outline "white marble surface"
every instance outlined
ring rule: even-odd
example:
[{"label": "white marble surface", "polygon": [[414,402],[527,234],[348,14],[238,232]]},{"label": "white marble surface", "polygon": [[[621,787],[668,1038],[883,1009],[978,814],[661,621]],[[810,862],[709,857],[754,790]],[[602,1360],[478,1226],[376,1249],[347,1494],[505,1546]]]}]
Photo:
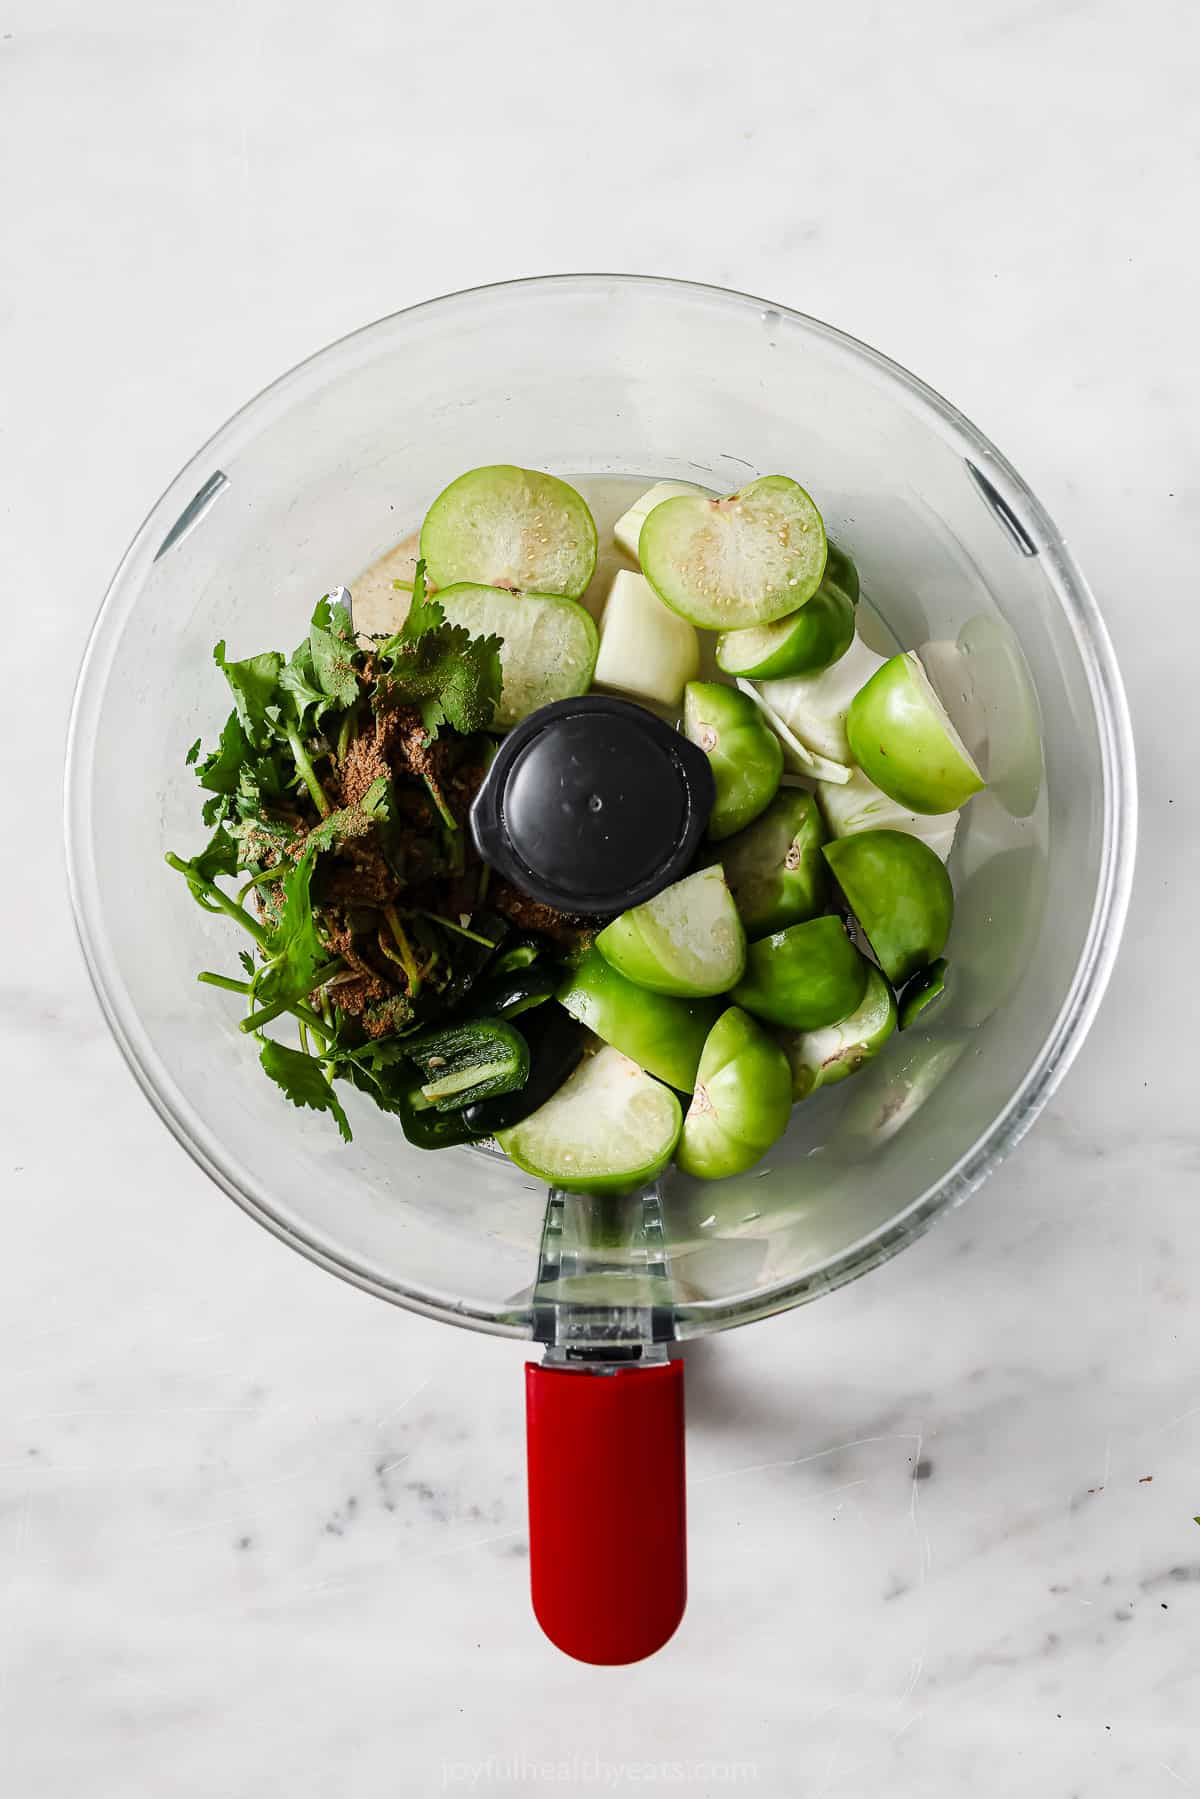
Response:
[{"label": "white marble surface", "polygon": [[[1072,1799],[1200,1791],[1200,1124],[1190,994],[1199,820],[1194,787],[1197,535],[1196,11],[1182,0],[1134,12],[1121,0],[719,5],[448,4],[295,0],[0,0],[0,510],[7,619],[5,941],[0,1036],[5,1232],[0,1271],[0,1790],[14,1799],[232,1799],[663,1786],[800,1795]],[[1126,671],[1142,758],[1143,848],[1127,945],[1094,1035],[1034,1135],[973,1202],[895,1264],[815,1307],[698,1347],[690,1357],[693,1599],[682,1632],[653,1663],[616,1672],[573,1666],[542,1642],[525,1605],[520,1349],[394,1313],[290,1256],[210,1188],[152,1117],[106,1036],[71,939],[58,840],[59,749],[80,642],[111,570],[148,503],[204,435],[270,376],[347,328],[428,294],[503,276],[582,265],[681,273],[766,293],[838,322],[918,370],[987,428],[1050,505],[1095,583]]]}]

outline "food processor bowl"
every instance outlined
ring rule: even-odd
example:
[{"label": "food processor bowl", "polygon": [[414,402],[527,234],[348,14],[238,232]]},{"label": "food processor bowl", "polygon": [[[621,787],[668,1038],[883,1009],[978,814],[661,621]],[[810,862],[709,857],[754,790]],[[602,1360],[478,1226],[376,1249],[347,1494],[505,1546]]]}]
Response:
[{"label": "food processor bowl", "polygon": [[[509,282],[421,304],[356,332],[284,375],[232,418],[173,481],[136,536],[105,598],[84,658],[71,725],[67,775],[68,865],[81,943],[106,1017],[147,1097],[188,1152],[249,1213],[306,1256],[381,1297],[459,1325],[546,1343],[551,1371],[661,1369],[669,1343],[764,1316],[814,1297],[884,1261],[972,1191],[1026,1130],[1071,1061],[1096,1011],[1117,949],[1132,873],[1136,807],[1133,746],[1119,676],[1096,604],[1050,518],[1004,458],[949,404],[885,357],[817,320],[741,294],[658,278],[588,275]],[[787,1136],[748,1174],[708,1185],[676,1175],[626,1201],[549,1195],[496,1152],[410,1148],[394,1120],[348,1093],[354,1143],[343,1145],[326,1117],[292,1109],[260,1074],[229,995],[195,982],[196,970],[234,963],[227,923],[202,911],[161,857],[200,844],[196,782],[183,754],[197,736],[212,743],[229,706],[211,650],[224,637],[232,657],[293,644],[320,594],[347,583],[419,522],[431,497],[468,466],[513,462],[592,482],[607,475],[686,480],[728,492],[756,474],[783,471],[802,479],[861,573],[863,634],[918,651],[990,784],[963,814],[949,863],[957,895],[950,994],[861,1074],[796,1106]],[[572,1653],[616,1661],[653,1648],[670,1626],[668,1604],[630,1635],[564,1642]],[[615,1424],[590,1419],[572,1473],[578,1503],[600,1450]],[[659,1380],[668,1440],[675,1442],[676,1382]],[[544,1593],[538,1613],[559,1642],[565,1630]],[[534,1552],[534,1590],[562,1572]],[[626,1580],[653,1584],[662,1546]]]}]

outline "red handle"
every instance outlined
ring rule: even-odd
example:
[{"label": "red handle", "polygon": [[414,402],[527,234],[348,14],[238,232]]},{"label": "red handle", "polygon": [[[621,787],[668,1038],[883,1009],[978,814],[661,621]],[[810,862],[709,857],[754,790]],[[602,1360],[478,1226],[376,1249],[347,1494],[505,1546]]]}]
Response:
[{"label": "red handle", "polygon": [[532,1602],[539,1624],[554,1644],[578,1660],[596,1664],[622,1664],[641,1660],[665,1644],[678,1626],[686,1604],[683,1362],[603,1370],[526,1365],[529,1508]]}]

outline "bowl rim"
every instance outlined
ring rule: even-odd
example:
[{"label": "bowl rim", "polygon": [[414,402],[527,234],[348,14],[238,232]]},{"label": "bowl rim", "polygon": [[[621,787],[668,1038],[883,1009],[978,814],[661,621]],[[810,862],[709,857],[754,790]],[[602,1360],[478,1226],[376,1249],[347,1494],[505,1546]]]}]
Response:
[{"label": "bowl rim", "polygon": [[73,695],[66,742],[64,801],[67,877],[77,937],[101,1011],[130,1070],[160,1118],[192,1159],[250,1216],[309,1260],[370,1293],[420,1314],[494,1334],[529,1338],[533,1316],[523,1308],[492,1309],[376,1274],[331,1251],[245,1191],[231,1173],[198,1142],[183,1108],[164,1091],[151,1046],[137,1042],[136,1011],[123,988],[106,973],[106,945],[88,896],[89,808],[86,783],[77,778],[89,717],[104,687],[97,680],[106,634],[129,568],[150,544],[162,540],[214,468],[214,453],[236,436],[247,419],[303,383],[316,367],[375,334],[438,308],[536,290],[623,286],[724,304],[785,320],[870,368],[914,410],[925,416],[998,495],[1000,511],[1035,540],[1075,640],[1088,684],[1099,742],[1103,799],[1101,854],[1091,918],[1067,995],[1049,1032],[1010,1100],[958,1161],[893,1219],[797,1277],[717,1300],[681,1302],[672,1309],[676,1336],[682,1338],[759,1319],[819,1296],[887,1261],[928,1229],[933,1220],[964,1201],[1022,1139],[1070,1067],[1099,1009],[1118,952],[1132,887],[1137,827],[1136,757],[1129,710],[1111,641],[1091,589],[1049,514],[1010,462],[961,411],[903,365],[843,330],[800,310],[720,285],[649,274],[584,272],[529,276],[470,287],[416,302],[334,339],[266,384],[223,422],[188,460],[148,510],[109,582],[85,645]]}]

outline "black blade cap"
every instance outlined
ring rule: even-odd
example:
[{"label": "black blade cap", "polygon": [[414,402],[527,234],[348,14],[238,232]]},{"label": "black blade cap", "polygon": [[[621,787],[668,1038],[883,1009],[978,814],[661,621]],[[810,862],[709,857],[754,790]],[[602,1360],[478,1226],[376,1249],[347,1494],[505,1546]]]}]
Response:
[{"label": "black blade cap", "polygon": [[561,910],[599,915],[620,912],[653,896],[685,873],[698,848],[716,796],[708,757],[679,732],[639,706],[614,698],[591,695],[547,705],[526,718],[504,739],[471,809],[471,828],[479,853],[495,870],[537,900]]}]

